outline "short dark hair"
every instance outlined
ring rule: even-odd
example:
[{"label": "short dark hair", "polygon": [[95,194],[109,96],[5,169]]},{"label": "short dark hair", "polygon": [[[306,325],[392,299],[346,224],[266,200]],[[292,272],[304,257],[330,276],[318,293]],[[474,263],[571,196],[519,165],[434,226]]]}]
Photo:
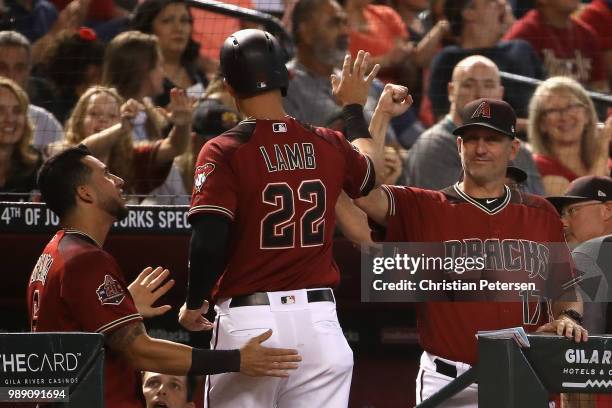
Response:
[{"label": "short dark hair", "polygon": [[325,0],[298,0],[294,7],[292,11],[291,18],[291,28],[293,40],[295,44],[300,44],[301,41],[299,33],[301,24],[309,20],[316,12],[319,7]]},{"label": "short dark hair", "polygon": [[461,36],[463,29],[463,10],[471,4],[472,0],[453,0],[451,1],[445,1],[444,6],[444,15],[449,22],[451,28],[451,32],[453,36]]},{"label": "short dark hair", "polygon": [[37,183],[43,199],[46,203],[48,208],[52,210],[58,217],[62,218],[65,214],[76,206],[76,200],[75,196],[77,187],[86,183],[92,170],[81,160],[86,156],[91,155],[90,151],[82,144],[75,147],[72,147],[50,158],[43,163],[38,173]]}]

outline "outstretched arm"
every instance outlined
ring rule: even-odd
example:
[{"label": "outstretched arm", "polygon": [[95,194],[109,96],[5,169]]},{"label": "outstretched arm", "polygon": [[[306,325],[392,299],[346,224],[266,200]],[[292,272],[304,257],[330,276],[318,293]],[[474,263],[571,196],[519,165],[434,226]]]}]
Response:
[{"label": "outstretched arm", "polygon": [[122,327],[105,336],[105,343],[109,348],[123,357],[136,369],[175,375],[181,375],[194,374],[199,375],[216,374],[226,372],[239,372],[251,376],[264,376],[287,377],[290,370],[297,368],[297,364],[301,359],[296,350],[271,348],[264,347],[260,345],[272,335],[271,329],[259,336],[253,338],[239,350],[207,350],[194,348],[181,344],[149,337],[142,322],[137,322]]}]

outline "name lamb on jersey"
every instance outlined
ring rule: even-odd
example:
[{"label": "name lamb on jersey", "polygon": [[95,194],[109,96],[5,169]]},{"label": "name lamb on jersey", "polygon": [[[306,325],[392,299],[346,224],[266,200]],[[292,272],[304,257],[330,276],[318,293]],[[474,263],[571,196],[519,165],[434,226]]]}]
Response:
[{"label": "name lamb on jersey", "polygon": [[262,155],[268,171],[271,173],[281,171],[287,171],[309,169],[316,169],[316,163],[314,147],[312,143],[295,143],[291,144],[274,144],[272,147],[268,146],[258,146]]}]

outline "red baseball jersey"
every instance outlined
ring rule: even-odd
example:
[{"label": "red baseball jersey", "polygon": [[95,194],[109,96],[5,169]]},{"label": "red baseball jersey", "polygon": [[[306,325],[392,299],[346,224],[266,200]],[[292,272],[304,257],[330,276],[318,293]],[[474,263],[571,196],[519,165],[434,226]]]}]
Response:
[{"label": "red baseball jersey", "polygon": [[[125,325],[142,320],[135,306],[118,265],[111,255],[103,250],[88,236],[78,231],[60,230],[47,245],[38,260],[30,277],[27,294],[31,330],[38,332],[93,332],[107,334]],[[139,382],[137,372],[127,362],[107,348],[105,355],[105,406],[116,408],[142,408],[138,387]]]},{"label": "red baseball jersey", "polygon": [[357,197],[367,194],[374,185],[375,175],[371,160],[357,151],[340,133],[328,129],[305,126],[293,118],[288,117],[283,120],[245,120],[231,130],[209,141],[200,152],[197,164],[189,220],[203,213],[222,214],[232,220],[230,249],[226,268],[213,291],[213,297],[226,298],[262,291],[275,291],[334,286],[339,282],[339,271],[332,257],[332,248],[335,219],[334,207],[341,190],[345,190],[350,197]]},{"label": "red baseball jersey", "polygon": [[[389,199],[386,242],[422,242],[441,243],[446,247],[463,248],[463,253],[485,255],[485,268],[500,280],[519,271],[529,271],[540,274],[540,266],[563,287],[573,282],[574,271],[569,250],[565,244],[560,218],[551,204],[543,198],[513,191],[506,187],[506,194],[492,210],[463,193],[457,184],[441,191],[434,191],[408,187],[382,186]],[[473,364],[477,361],[477,331],[522,326],[528,331],[532,331],[548,320],[549,314],[546,305],[534,296],[525,296],[524,301],[476,302],[425,302],[417,304],[417,320],[420,342],[424,350],[447,359]],[[549,249],[551,243],[557,243],[554,250]],[[482,275],[484,280],[491,275]]]},{"label": "red baseball jersey", "polygon": [[528,41],[539,55],[547,72],[549,77],[556,76],[569,76],[584,84],[595,81],[603,80],[607,78],[606,68],[600,43],[599,37],[590,26],[572,16],[567,28],[557,28],[547,24],[539,10],[531,10],[520,19],[516,21],[503,38],[507,40],[520,39]]}]

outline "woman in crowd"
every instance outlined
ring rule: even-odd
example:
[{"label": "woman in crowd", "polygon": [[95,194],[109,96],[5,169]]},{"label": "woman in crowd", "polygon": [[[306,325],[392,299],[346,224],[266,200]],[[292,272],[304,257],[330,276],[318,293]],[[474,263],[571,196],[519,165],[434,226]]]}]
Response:
[{"label": "woman in crowd", "polygon": [[94,31],[89,28],[82,27],[76,32],[66,32],[56,39],[46,53],[43,66],[43,73],[54,85],[55,94],[54,103],[51,109],[53,113],[60,122],[64,123],[82,93],[91,86],[100,83],[104,56],[104,45],[98,40]]},{"label": "woman in crowd", "polygon": [[57,153],[67,147],[82,143],[86,145],[94,155],[109,166],[109,170],[125,180],[124,191],[129,194],[147,194],[165,182],[170,171],[174,159],[186,150],[191,129],[191,102],[184,92],[176,89],[172,90],[167,120],[174,125],[168,137],[154,141],[134,143],[131,135],[134,120],[145,107],[137,101],[131,98],[125,104],[115,89],[95,85],[86,91],[78,101],[72,114],[67,122],[65,140],[59,144],[50,145],[48,155]]},{"label": "woman in crowd", "polygon": [[153,34],[157,36],[163,59],[163,69],[165,74],[164,83],[164,93],[158,96],[155,101],[158,106],[166,106],[169,101],[169,91],[174,87],[179,87],[187,90],[188,94],[197,98],[201,97],[208,82],[199,60],[199,44],[192,39],[193,21],[189,10],[184,0],[145,0],[136,8],[131,23],[131,28],[148,34]]},{"label": "woman in crowd", "polygon": [[605,125],[598,129],[597,116],[593,103],[582,86],[576,81],[567,77],[551,77],[542,83],[536,90],[530,102],[528,130],[536,164],[541,174],[545,190],[548,195],[559,195],[564,193],[569,183],[576,178],[587,175],[610,175],[609,146],[612,130],[612,119],[608,119]]},{"label": "woman in crowd", "polygon": [[[27,194],[36,189],[36,173],[42,162],[40,153],[31,147],[33,135],[33,126],[27,116],[29,101],[28,97],[24,90],[12,80],[0,76],[0,201],[19,201],[28,199]],[[16,193],[24,195],[14,195]]]},{"label": "woman in crowd", "polygon": [[142,33],[138,31],[128,31],[120,34],[109,43],[106,50],[103,68],[102,83],[106,86],[114,88],[124,100],[134,99],[142,104],[144,108],[133,121],[134,128],[132,134],[133,138],[137,141],[149,140],[150,141],[162,138],[165,134],[164,130],[168,125],[164,118],[155,107],[151,99],[164,92],[163,83],[164,78],[163,67],[163,61],[157,38],[153,35]]}]

